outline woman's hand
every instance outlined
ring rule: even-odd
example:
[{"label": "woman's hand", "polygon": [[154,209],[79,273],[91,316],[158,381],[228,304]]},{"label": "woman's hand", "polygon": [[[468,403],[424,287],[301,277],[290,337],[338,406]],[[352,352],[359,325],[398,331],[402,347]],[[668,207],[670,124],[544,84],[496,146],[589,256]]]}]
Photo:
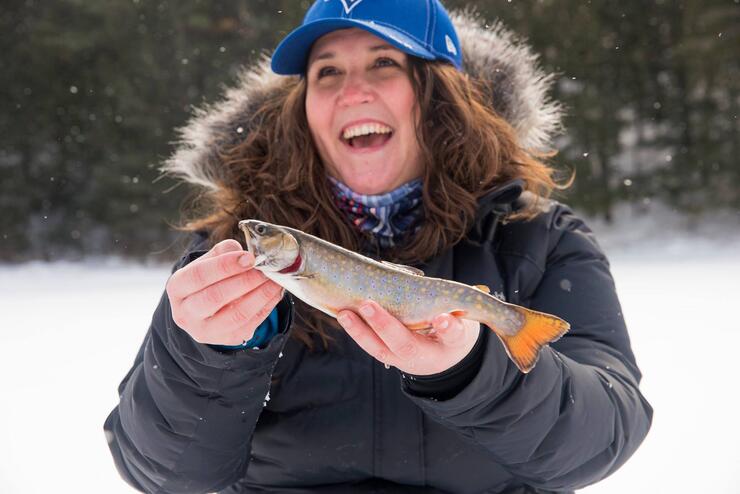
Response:
[{"label": "woman's hand", "polygon": [[217,244],[204,255],[174,273],[169,279],[166,289],[171,304],[173,321],[199,343],[224,345],[238,345],[252,338],[256,329],[268,316],[283,296],[282,287],[265,277],[263,273],[253,269],[254,257],[251,253],[244,251],[237,240],[226,240]]},{"label": "woman's hand", "polygon": [[435,374],[447,370],[463,359],[473,348],[479,335],[480,325],[477,321],[461,319],[449,314],[440,314],[432,320],[433,330],[427,335],[421,335],[410,330],[376,303],[372,301],[365,301],[360,309],[361,316],[349,310],[339,311],[338,322],[363,350],[384,364],[395,367],[408,374],[423,375]]}]

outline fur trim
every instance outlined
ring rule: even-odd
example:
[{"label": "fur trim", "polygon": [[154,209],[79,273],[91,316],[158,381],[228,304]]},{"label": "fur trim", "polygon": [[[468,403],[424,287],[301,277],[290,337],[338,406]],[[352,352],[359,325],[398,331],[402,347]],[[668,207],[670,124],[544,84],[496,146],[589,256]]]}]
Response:
[{"label": "fur trim", "polygon": [[[489,27],[483,27],[472,12],[454,12],[451,16],[459,36],[464,56],[464,70],[472,76],[486,80],[493,87],[491,106],[513,126],[523,147],[536,151],[545,150],[552,146],[552,138],[563,130],[561,123],[563,112],[561,105],[548,97],[547,92],[555,76],[543,72],[531,48],[498,22]],[[250,118],[256,109],[279,88],[284,77],[272,74],[269,58],[263,57],[255,66],[242,68],[235,86],[226,89],[221,101],[195,109],[188,123],[179,129],[175,152],[163,165],[162,171],[191,184],[213,190],[218,189],[221,181],[218,151],[237,143],[249,128]]]},{"label": "fur trim", "polygon": [[459,36],[464,57],[464,70],[472,76],[488,81],[493,88],[493,96],[492,107],[513,126],[516,132],[522,147],[535,151],[545,151],[551,146],[553,137],[562,131],[562,121],[563,110],[560,104],[549,99],[547,92],[554,79],[554,74],[545,74],[538,64],[538,56],[534,54],[528,45],[521,41],[499,21],[487,28],[476,22],[473,13],[469,12],[460,13],[456,12],[451,16]]}]

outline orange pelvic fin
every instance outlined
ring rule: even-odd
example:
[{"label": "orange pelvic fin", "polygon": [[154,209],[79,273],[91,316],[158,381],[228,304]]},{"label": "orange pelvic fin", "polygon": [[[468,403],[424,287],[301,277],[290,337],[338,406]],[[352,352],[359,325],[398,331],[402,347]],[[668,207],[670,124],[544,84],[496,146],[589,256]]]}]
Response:
[{"label": "orange pelvic fin", "polygon": [[413,331],[425,330],[428,329],[432,328],[432,325],[427,321],[423,321],[421,322],[406,324],[407,328]]},{"label": "orange pelvic fin", "polygon": [[467,311],[458,309],[457,310],[453,310],[448,313],[452,315],[454,315],[452,316],[464,318],[467,314]]},{"label": "orange pelvic fin", "polygon": [[323,309],[331,314],[335,317],[336,317],[338,313],[341,309],[340,309],[326,305],[324,305]]},{"label": "orange pelvic fin", "polygon": [[506,335],[497,333],[511,359],[523,373],[527,373],[534,367],[543,346],[560,338],[570,327],[569,323],[555,316],[531,310],[521,307],[512,307],[524,317],[524,323],[521,329],[514,335]]},{"label": "orange pelvic fin", "polygon": [[486,293],[489,293],[490,295],[490,291],[491,291],[489,287],[485,285],[474,285],[474,288],[476,288]]}]

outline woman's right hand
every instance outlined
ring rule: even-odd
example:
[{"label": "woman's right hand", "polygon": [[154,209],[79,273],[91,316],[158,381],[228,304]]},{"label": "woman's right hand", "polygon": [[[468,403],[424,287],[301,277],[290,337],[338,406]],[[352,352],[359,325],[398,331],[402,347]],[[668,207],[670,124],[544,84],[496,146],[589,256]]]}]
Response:
[{"label": "woman's right hand", "polygon": [[266,277],[258,270],[253,269],[254,256],[243,249],[237,240],[228,239],[218,243],[204,255],[174,273],[167,282],[166,291],[171,304],[173,321],[199,343],[222,345],[239,345],[251,339],[256,329],[268,316],[283,296],[283,288]]}]

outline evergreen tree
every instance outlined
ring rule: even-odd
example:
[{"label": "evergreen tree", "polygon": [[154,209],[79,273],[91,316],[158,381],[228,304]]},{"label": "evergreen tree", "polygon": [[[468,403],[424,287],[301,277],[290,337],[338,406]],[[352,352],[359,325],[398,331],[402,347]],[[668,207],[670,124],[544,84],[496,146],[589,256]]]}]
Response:
[{"label": "evergreen tree", "polygon": [[[185,123],[195,107],[217,100],[223,88],[234,82],[239,68],[270,50],[302,17],[310,2],[293,0],[189,1],[112,0],[108,2],[5,0],[0,17],[0,260],[49,259],[115,254],[144,258],[173,257],[181,248],[172,244],[186,189],[159,175],[159,165],[171,153],[176,129]],[[476,8],[481,22],[500,20],[532,45],[546,71],[558,74],[553,96],[567,106],[566,134],[557,141],[556,166],[578,172],[567,199],[572,205],[609,218],[616,203],[626,201],[642,206],[661,199],[682,211],[693,212],[740,207],[740,168],[734,161],[740,147],[740,0],[613,2],[602,0],[473,1],[447,0],[448,8]]]}]

